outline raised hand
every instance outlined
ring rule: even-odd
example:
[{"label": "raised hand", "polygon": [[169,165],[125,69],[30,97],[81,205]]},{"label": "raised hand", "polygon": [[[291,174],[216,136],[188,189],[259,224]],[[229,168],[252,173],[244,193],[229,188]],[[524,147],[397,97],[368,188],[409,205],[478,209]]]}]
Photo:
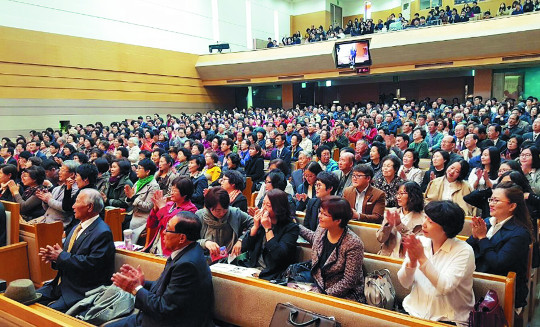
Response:
[{"label": "raised hand", "polygon": [[128,198],[132,198],[133,197],[135,193],[134,188],[129,186],[130,185],[125,185],[124,187],[124,191],[126,195]]},{"label": "raised hand", "polygon": [[151,199],[151,200],[154,205],[154,209],[157,211],[164,207],[166,204],[166,200],[163,196],[163,191],[161,190],[157,190],[153,195]]}]

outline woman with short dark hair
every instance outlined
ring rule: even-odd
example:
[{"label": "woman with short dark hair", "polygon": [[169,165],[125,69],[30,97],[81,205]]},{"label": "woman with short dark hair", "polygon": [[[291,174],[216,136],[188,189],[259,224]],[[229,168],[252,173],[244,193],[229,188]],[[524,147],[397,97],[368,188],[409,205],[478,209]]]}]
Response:
[{"label": "woman with short dark hair", "polygon": [[189,161],[188,167],[190,175],[190,179],[193,181],[194,192],[192,197],[192,201],[196,206],[199,209],[203,208],[204,204],[204,190],[208,188],[208,181],[206,177],[203,173],[203,170],[205,166],[205,159],[200,155],[198,156],[192,156]]},{"label": "woman with short dark hair", "polygon": [[414,149],[408,148],[403,153],[403,164],[400,168],[398,172],[398,176],[402,179],[408,181],[413,181],[420,185],[421,185],[424,177],[424,171],[419,168],[419,164],[420,158],[418,154]]},{"label": "woman with short dark hair", "polygon": [[429,183],[425,193],[425,199],[426,203],[433,201],[449,200],[459,205],[465,212],[467,216],[475,215],[476,209],[469,204],[463,199],[466,195],[470,194],[472,190],[469,184],[464,179],[467,177],[469,169],[469,164],[463,159],[460,160],[452,163],[448,168],[444,177],[440,177],[433,180]]},{"label": "woman with short dark hair", "polygon": [[439,150],[434,151],[432,155],[430,168],[425,172],[421,186],[424,193],[429,183],[436,178],[444,176],[446,172],[446,169],[449,164],[450,160],[450,156],[448,152],[439,149]]},{"label": "woman with short dark hair", "polygon": [[163,236],[168,224],[169,220],[174,217],[180,212],[187,211],[195,213],[197,210],[196,206],[191,202],[191,197],[193,193],[193,183],[188,177],[178,177],[172,180],[170,197],[171,201],[166,201],[162,190],[157,190],[152,197],[153,207],[149,215],[146,226],[151,231],[150,238],[151,240],[143,251],[159,255],[170,256],[171,252],[165,247]]},{"label": "woman with short dark hair", "polygon": [[164,154],[160,156],[158,169],[155,175],[156,182],[157,182],[161,191],[163,191],[163,196],[167,197],[170,195],[172,184],[174,180],[177,176],[175,169],[173,169],[174,160],[169,154]]},{"label": "woman with short dark hair", "polygon": [[244,236],[242,243],[241,252],[248,252],[248,258],[245,264],[249,267],[262,269],[258,278],[270,280],[280,276],[287,268],[291,264],[295,262],[296,256],[296,243],[299,233],[299,226],[292,221],[290,211],[288,205],[288,196],[284,191],[277,189],[271,189],[264,198],[263,209],[257,209],[253,219],[254,223],[253,226]]},{"label": "woman with short dark hair", "polygon": [[403,307],[409,315],[426,319],[446,322],[459,325],[467,325],[469,314],[474,305],[473,278],[475,267],[473,250],[469,245],[455,237],[463,228],[465,216],[464,211],[455,203],[448,201],[434,201],[425,206],[426,219],[423,224],[423,236],[408,235],[404,237],[403,246],[406,252],[406,257],[397,275],[399,281],[403,287],[412,289],[403,301]]},{"label": "woman with short dark hair", "polygon": [[228,170],[224,172],[223,176],[220,180],[221,187],[227,191],[229,195],[230,201],[230,206],[238,208],[244,212],[248,213],[248,208],[247,199],[242,193],[245,187],[244,179],[241,173],[237,171],[233,170]]},{"label": "woman with short dark hair", "polygon": [[25,188],[22,196],[19,192],[20,186],[12,180],[8,180],[8,186],[15,202],[20,203],[20,213],[22,218],[27,221],[37,218],[43,215],[45,211],[43,208],[41,199],[37,197],[36,193],[45,191],[47,189],[42,185],[46,177],[44,169],[40,166],[33,166],[22,171],[21,177],[21,181]]},{"label": "woman with short dark hair", "polygon": [[364,252],[364,246],[362,240],[346,226],[352,217],[352,209],[346,200],[337,196],[330,196],[322,201],[318,218],[320,222],[316,230],[312,230],[300,225],[300,235],[312,245],[311,274],[318,292],[358,302],[365,303],[362,267]]},{"label": "woman with short dark hair", "polygon": [[245,169],[247,177],[251,177],[253,183],[252,192],[257,191],[256,189],[264,177],[264,160],[262,156],[262,151],[260,145],[255,143],[249,146],[249,155],[250,157],[246,164]]},{"label": "woman with short dark hair", "polygon": [[124,191],[127,197],[126,201],[133,209],[132,217],[130,223],[130,227],[133,231],[133,243],[136,244],[141,233],[145,230],[148,217],[153,206],[152,198],[155,192],[159,190],[159,186],[154,177],[156,169],[155,164],[149,159],[144,159],[139,161],[136,172],[138,179],[133,187],[126,185],[124,187]]},{"label": "woman with short dark hair", "polygon": [[205,196],[205,208],[199,210],[195,213],[200,219],[202,224],[200,240],[198,241],[202,248],[212,256],[220,254],[220,247],[225,246],[228,252],[236,256],[241,253],[243,235],[244,231],[249,230],[253,225],[253,219],[249,215],[238,208],[231,206],[228,192],[223,188],[218,186],[210,189]]},{"label": "woman with short dark hair", "polygon": [[403,258],[405,254],[402,244],[403,237],[411,234],[422,235],[422,225],[425,217],[423,212],[424,204],[423,194],[419,185],[411,181],[400,184],[396,197],[399,210],[389,210],[385,211],[384,219],[376,234],[378,240],[381,244],[381,248],[378,254],[398,258]]},{"label": "woman with short dark hair", "polygon": [[396,194],[397,194],[398,186],[405,181],[398,176],[398,172],[400,168],[401,164],[401,160],[396,156],[391,154],[384,157],[381,161],[382,162],[381,169],[381,174],[380,178],[375,178],[374,181],[373,186],[378,189],[386,193],[386,207],[396,207],[397,203]]},{"label": "woman with short dark hair", "polygon": [[0,193],[0,200],[14,202],[13,195],[12,195],[8,186],[8,182],[11,180],[16,181],[18,173],[16,165],[7,164],[3,164],[5,165],[0,165],[0,186],[1,184]]}]

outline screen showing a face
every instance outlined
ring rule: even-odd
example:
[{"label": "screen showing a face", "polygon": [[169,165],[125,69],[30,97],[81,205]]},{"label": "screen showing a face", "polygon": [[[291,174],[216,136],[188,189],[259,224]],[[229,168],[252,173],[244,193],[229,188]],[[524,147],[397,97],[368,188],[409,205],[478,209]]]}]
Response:
[{"label": "screen showing a face", "polygon": [[337,66],[338,68],[345,67],[366,65],[370,65],[369,46],[368,42],[351,42],[353,43],[336,44],[336,52]]}]

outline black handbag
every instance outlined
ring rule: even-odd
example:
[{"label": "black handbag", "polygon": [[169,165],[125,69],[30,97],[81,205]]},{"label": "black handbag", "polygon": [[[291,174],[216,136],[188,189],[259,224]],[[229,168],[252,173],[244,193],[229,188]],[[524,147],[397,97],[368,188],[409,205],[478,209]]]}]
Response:
[{"label": "black handbag", "polygon": [[284,327],[288,326],[299,327],[309,326],[324,327],[341,327],[340,323],[336,321],[334,317],[329,317],[301,309],[289,303],[278,303],[276,307],[271,321],[269,327]]},{"label": "black handbag", "polygon": [[312,264],[310,260],[305,262],[296,263],[290,265],[284,273],[283,276],[287,281],[291,281],[308,283],[312,283],[314,282],[311,274]]}]

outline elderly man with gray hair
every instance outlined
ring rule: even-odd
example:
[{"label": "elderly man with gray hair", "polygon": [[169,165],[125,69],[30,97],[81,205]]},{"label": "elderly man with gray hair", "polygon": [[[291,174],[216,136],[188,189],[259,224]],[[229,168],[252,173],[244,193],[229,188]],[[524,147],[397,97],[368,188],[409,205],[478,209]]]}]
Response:
[{"label": "elderly man with gray hair", "polygon": [[[76,171],[80,164],[73,160],[68,160],[63,162],[58,174],[58,181],[59,185],[50,192],[46,190],[40,190],[36,191],[36,196],[43,201],[43,208],[46,210],[43,216],[29,221],[28,224],[43,223],[52,223],[58,221],[63,221],[64,229],[72,222],[72,213],[64,211],[62,208],[62,203],[66,189],[65,183],[68,178],[75,179]],[[71,189],[71,198],[77,193],[78,189],[77,185],[75,182]]]},{"label": "elderly man with gray hair", "polygon": [[114,271],[114,263],[115,249],[112,234],[108,226],[99,216],[104,206],[102,198],[98,190],[88,188],[80,191],[73,206],[75,218],[81,222],[69,233],[64,242],[63,249],[59,244],[51,245],[41,248],[39,254],[46,263],[51,263],[53,269],[58,270],[56,277],[36,291],[42,294],[41,303],[61,312],[65,312],[76,303],[85,297],[85,293],[102,285],[109,285]]}]

